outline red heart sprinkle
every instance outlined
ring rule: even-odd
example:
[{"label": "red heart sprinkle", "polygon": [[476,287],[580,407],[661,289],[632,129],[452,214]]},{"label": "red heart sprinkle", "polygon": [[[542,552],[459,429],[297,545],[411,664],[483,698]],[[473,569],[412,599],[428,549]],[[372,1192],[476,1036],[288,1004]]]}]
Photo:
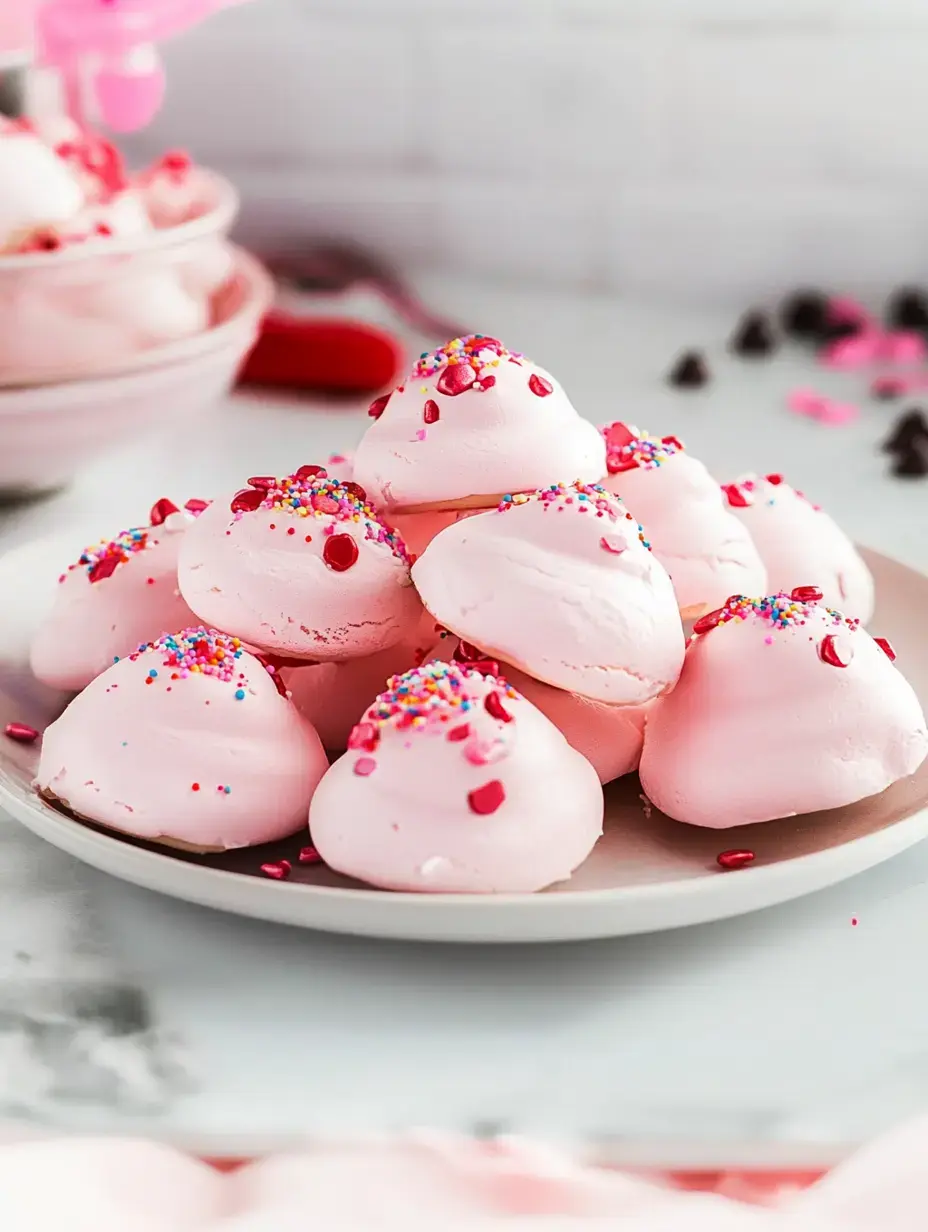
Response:
[{"label": "red heart sprinkle", "polygon": [[327,477],[327,472],[324,467],[317,465],[303,465],[295,473],[294,477],[298,480],[304,482],[318,476]]},{"label": "red heart sprinkle", "polygon": [[464,723],[448,731],[446,739],[451,742],[460,742],[467,739],[470,735],[471,731],[469,724]]},{"label": "red heart sprinkle", "polygon": [[717,864],[726,871],[744,868],[753,862],[755,858],[755,853],[747,849],[732,849],[720,852],[716,858]]},{"label": "red heart sprinkle", "polygon": [[301,848],[298,858],[300,864],[313,865],[323,863],[323,858],[315,846],[310,845]]},{"label": "red heart sprinkle", "polygon": [[497,780],[491,780],[469,793],[467,799],[470,810],[474,813],[480,815],[492,814],[499,809],[505,799],[505,790],[501,781]]},{"label": "red heart sprinkle", "polygon": [[260,871],[266,876],[272,879],[279,880],[285,880],[291,875],[292,867],[290,860],[285,859],[280,861],[265,863],[260,866]]},{"label": "red heart sprinkle", "polygon": [[895,661],[896,657],[896,653],[892,645],[889,640],[883,637],[873,637],[875,642],[891,661]]},{"label": "red heart sprinkle", "polygon": [[637,460],[632,456],[625,458],[610,452],[607,456],[607,469],[609,474],[616,474],[623,473],[638,468],[639,464]]},{"label": "red heart sprinkle", "polygon": [[423,419],[426,424],[432,424],[438,421],[440,417],[440,410],[437,403],[430,399],[426,401],[423,411]]},{"label": "red heart sprinkle", "polygon": [[483,658],[467,661],[466,665],[469,670],[478,672],[483,675],[487,676],[498,677],[500,674],[499,662],[490,659]]},{"label": "red heart sprinkle", "polygon": [[247,479],[246,482],[248,486],[262,490],[267,490],[273,487],[276,482],[276,478],[272,476],[255,476]]},{"label": "red heart sprinkle", "polygon": [[344,572],[351,568],[358,559],[359,551],[357,543],[353,537],[346,533],[339,533],[327,538],[323,551],[323,560],[328,567],[337,572]]},{"label": "red heart sprinkle", "polygon": [[261,490],[250,488],[239,490],[233,497],[230,506],[232,512],[246,512],[256,510],[264,499],[264,494]]},{"label": "red heart sprinkle", "polygon": [[730,507],[743,508],[751,506],[753,502],[743,490],[736,484],[720,485]]},{"label": "red heart sprinkle", "polygon": [[482,377],[478,383],[477,387],[481,392],[485,392],[495,386],[496,382],[496,376],[490,373],[489,375]]},{"label": "red heart sprinkle", "polygon": [[784,482],[782,474],[776,473],[770,473],[765,476],[766,481],[772,485],[778,486]]},{"label": "red heart sprinkle", "polygon": [[823,662],[834,667],[845,668],[849,665],[853,657],[853,648],[843,638],[840,643],[834,634],[828,634],[822,640],[819,647],[819,653]]},{"label": "red heart sprinkle", "polygon": [[369,407],[368,413],[371,418],[378,419],[382,415],[390,399],[391,394],[387,394],[378,398],[371,403]]},{"label": "red heart sprinkle", "polygon": [[40,734],[38,730],[26,724],[14,721],[5,725],[4,734],[10,739],[22,743],[32,743],[38,738]]},{"label": "red heart sprinkle", "polygon": [[361,777],[366,777],[372,774],[376,768],[377,762],[371,757],[361,757],[354,763],[353,770],[354,774]]},{"label": "red heart sprinkle", "polygon": [[544,397],[553,393],[554,387],[552,383],[538,374],[533,372],[530,377],[528,383],[531,392],[537,396]]},{"label": "red heart sprinkle", "polygon": [[507,723],[513,721],[513,717],[504,707],[500,695],[496,692],[491,692],[486,696],[484,704],[487,711],[490,716],[502,722]]},{"label": "red heart sprinkle", "polygon": [[88,579],[90,583],[95,583],[110,577],[121,562],[121,558],[116,555],[111,555],[102,558],[93,565],[88,574]]},{"label": "red heart sprinkle", "polygon": [[377,748],[380,738],[378,730],[372,723],[364,722],[355,725],[348,738],[348,749],[362,749],[368,752],[372,752]]},{"label": "red heart sprinkle", "polygon": [[459,642],[454,652],[453,659],[458,662],[470,663],[476,660],[483,658],[483,652],[468,642],[462,639]]},{"label": "red heart sprinkle", "polygon": [[447,366],[442,372],[436,386],[438,392],[448,396],[457,396],[470,389],[477,380],[477,374],[470,364],[464,363]]},{"label": "red heart sprinkle", "polygon": [[367,494],[365,489],[360,485],[352,481],[348,481],[341,485],[347,491],[355,496],[360,502],[367,502]]},{"label": "red heart sprinkle", "polygon": [[184,508],[189,512],[195,515],[199,515],[209,507],[210,502],[202,499],[193,498],[185,502]]},{"label": "red heart sprinkle", "polygon": [[635,440],[635,436],[624,422],[616,421],[603,429],[605,440],[610,449],[620,450]]},{"label": "red heart sprinkle", "polygon": [[160,498],[152,507],[149,516],[149,522],[152,527],[162,525],[169,515],[180,512],[178,508],[173,502],[166,498]]},{"label": "red heart sprinkle", "polygon": [[725,613],[725,608],[720,608],[704,615],[697,620],[693,626],[693,633],[698,634],[703,634],[707,633],[719,625]]},{"label": "red heart sprinkle", "polygon": [[684,450],[684,445],[676,436],[672,435],[661,437],[663,445],[664,444],[670,445],[680,450]]},{"label": "red heart sprinkle", "polygon": [[823,598],[823,593],[820,588],[813,586],[802,586],[794,588],[791,592],[790,597],[794,602],[807,603],[819,601]]}]

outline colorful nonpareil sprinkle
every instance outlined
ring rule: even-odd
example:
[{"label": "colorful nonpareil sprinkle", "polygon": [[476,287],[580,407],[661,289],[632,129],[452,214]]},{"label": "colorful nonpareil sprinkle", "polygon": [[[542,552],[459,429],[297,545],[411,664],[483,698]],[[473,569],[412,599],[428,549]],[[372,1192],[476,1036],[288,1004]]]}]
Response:
[{"label": "colorful nonpareil sprinkle", "polygon": [[[85,549],[75,564],[69,566],[68,572],[84,568],[91,582],[100,580],[111,575],[119,565],[126,562],[133,556],[151,546],[150,526],[123,531],[111,541],[101,540],[98,544]],[[65,574],[58,581],[64,581]]]},{"label": "colorful nonpareil sprinkle", "polygon": [[[260,508],[295,517],[316,519],[331,518],[338,522],[349,522],[363,526],[365,539],[384,544],[400,559],[408,563],[409,557],[401,537],[381,521],[362,488],[352,482],[342,482],[328,476],[322,468],[307,467],[294,474],[283,478],[260,477],[251,489],[253,497],[246,502],[243,498],[235,512],[237,521],[252,510]],[[344,563],[352,553],[344,543],[341,551],[334,554],[343,569],[350,566]],[[277,529],[276,522],[270,529]]]},{"label": "colorful nonpareil sprinkle", "polygon": [[662,438],[651,437],[648,433],[630,429],[621,423],[615,423],[601,428],[607,449],[607,472],[614,475],[634,468],[655,469],[676,454],[684,451],[684,446],[676,437],[670,436]]},{"label": "colorful nonpareil sprinkle", "polygon": [[[799,587],[790,594],[784,592],[759,598],[751,598],[744,596],[731,596],[723,607],[707,614],[696,621],[693,627],[694,634],[705,634],[718,626],[734,621],[745,621],[751,618],[761,620],[773,629],[789,629],[804,625],[813,612],[812,603],[819,603],[822,593],[815,587]],[[835,626],[844,626],[853,630],[859,626],[859,620],[848,618],[829,608],[815,608],[817,612],[825,611]]]},{"label": "colorful nonpareil sprinkle", "polygon": [[547,511],[571,511],[579,513],[592,514],[596,517],[608,519],[610,523],[627,522],[631,523],[644,546],[650,548],[642,529],[629,512],[620,498],[609,492],[600,485],[583,484],[578,481],[571,484],[560,483],[531,493],[506,494],[497,508],[498,512],[504,513],[513,508],[532,502],[540,502]]},{"label": "colorful nonpareil sprinkle", "polygon": [[478,376],[507,360],[521,361],[522,355],[508,351],[499,340],[489,336],[474,334],[450,340],[442,347],[432,352],[423,352],[414,367],[411,380],[427,378],[445,368],[460,365],[469,365]]},{"label": "colorful nonpareil sprinkle", "polygon": [[[189,628],[180,633],[163,636],[156,641],[143,646],[129,658],[134,659],[143,653],[159,656],[163,667],[171,670],[162,672],[153,667],[149,672],[145,683],[189,678],[192,675],[207,675],[226,683],[245,680],[237,662],[245,652],[239,639],[201,626]],[[236,699],[244,700],[245,690],[240,687],[235,692]]]},{"label": "colorful nonpareil sprinkle", "polygon": [[[482,674],[462,664],[433,660],[400,676],[392,677],[387,683],[387,690],[378,697],[365,716],[367,722],[358,727],[390,725],[402,730],[453,723],[457,727],[463,718],[477,703],[479,694],[474,686],[486,680]],[[502,697],[518,698],[519,694],[500,678],[494,680],[496,688],[494,708],[502,709]],[[498,718],[491,707],[487,706],[488,713]],[[513,717],[507,714],[506,722]]]}]

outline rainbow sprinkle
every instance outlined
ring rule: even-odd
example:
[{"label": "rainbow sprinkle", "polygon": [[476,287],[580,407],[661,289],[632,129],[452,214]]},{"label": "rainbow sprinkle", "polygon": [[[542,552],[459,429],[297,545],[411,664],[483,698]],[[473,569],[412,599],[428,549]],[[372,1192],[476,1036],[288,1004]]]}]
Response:
[{"label": "rainbow sprinkle", "polygon": [[586,484],[576,481],[570,484],[558,483],[531,493],[506,494],[497,508],[497,512],[504,513],[515,507],[535,501],[541,502],[546,511],[572,509],[580,513],[594,512],[597,518],[607,517],[611,522],[626,520],[633,522],[637,528],[639,538],[645,547],[651,549],[641,527],[627,510],[621,499],[598,484]]},{"label": "rainbow sprinkle", "polygon": [[618,443],[612,433],[614,425],[608,425],[600,429],[607,446],[607,469],[610,475],[638,467],[648,470],[657,468],[673,456],[684,451],[684,445],[674,437],[657,438],[651,436],[646,432],[641,432],[622,443]]},{"label": "rainbow sprinkle", "polygon": [[[388,679],[386,691],[379,695],[365,716],[366,720],[378,726],[392,726],[402,730],[447,724],[467,714],[479,701],[470,684],[487,679],[478,671],[463,664],[433,660],[401,675]],[[501,677],[495,681],[500,692],[512,699],[520,695]]]},{"label": "rainbow sprinkle", "polygon": [[804,625],[807,619],[816,612],[826,612],[834,625],[845,625],[852,629],[859,627],[859,620],[848,618],[830,608],[823,608],[816,602],[811,603],[793,599],[789,593],[780,592],[775,594],[759,598],[751,598],[744,596],[732,596],[718,612],[711,614],[714,624],[722,624],[734,621],[744,621],[750,618],[760,619],[776,630],[795,628]]},{"label": "rainbow sprinkle", "polygon": [[[382,522],[374,508],[368,502],[364,490],[354,483],[340,481],[321,473],[305,478],[294,475],[275,480],[264,489],[264,498],[258,507],[293,516],[321,518],[331,517],[339,521],[363,523],[365,528],[365,538],[388,546],[395,556],[409,565],[410,559],[403,540],[397,533]],[[235,514],[235,521],[247,516],[247,512],[240,511]]]},{"label": "rainbow sprinkle", "polygon": [[[85,549],[76,563],[68,566],[68,572],[83,568],[89,574],[104,562],[115,567],[127,561],[134,555],[153,545],[149,537],[151,528],[145,527],[123,531],[111,541],[102,540],[97,544]],[[63,582],[65,574],[58,580]]]},{"label": "rainbow sprinkle", "polygon": [[523,358],[522,354],[510,352],[496,338],[478,334],[452,339],[442,347],[432,352],[423,352],[414,367],[411,379],[427,378],[446,367],[461,364],[468,364],[479,374],[489,367],[497,367],[501,362],[509,360],[519,362]]},{"label": "rainbow sprinkle", "polygon": [[[162,655],[161,666],[173,670],[162,677],[166,680],[185,679],[192,675],[207,675],[224,682],[237,684],[235,695],[237,700],[244,700],[246,694],[241,685],[246,676],[239,669],[238,661],[245,652],[241,641],[237,638],[200,626],[186,629],[180,633],[164,635],[156,641],[142,645],[137,652],[128,658],[135,660],[142,654]],[[158,669],[150,668],[145,683],[150,683],[159,678]]]}]

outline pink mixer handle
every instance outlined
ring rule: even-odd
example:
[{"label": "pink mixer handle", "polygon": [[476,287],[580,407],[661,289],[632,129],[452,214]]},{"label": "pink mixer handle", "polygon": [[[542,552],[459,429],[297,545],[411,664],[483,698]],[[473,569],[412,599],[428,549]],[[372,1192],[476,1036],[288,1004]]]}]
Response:
[{"label": "pink mixer handle", "polygon": [[155,45],[184,31],[223,8],[244,0],[41,0],[36,17],[38,61],[62,72],[69,109],[80,120],[80,66],[84,56],[94,56],[97,66],[91,85],[103,123],[117,131],[132,131],[148,124],[160,107],[165,90],[164,71]]}]

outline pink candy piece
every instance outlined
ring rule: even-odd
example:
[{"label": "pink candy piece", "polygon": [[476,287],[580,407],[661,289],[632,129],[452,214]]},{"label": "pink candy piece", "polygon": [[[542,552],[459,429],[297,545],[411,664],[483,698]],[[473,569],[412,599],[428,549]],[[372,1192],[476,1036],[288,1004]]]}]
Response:
[{"label": "pink candy piece", "polygon": [[850,323],[863,325],[866,330],[874,327],[875,321],[866,308],[859,302],[850,297],[834,297],[828,303],[828,318],[831,323],[838,324]]},{"label": "pink candy piece", "polygon": [[838,339],[829,345],[821,354],[820,361],[824,366],[841,370],[851,370],[871,365],[879,361],[882,357],[883,336],[878,330],[864,332],[853,336]]},{"label": "pink candy piece", "polygon": [[839,426],[853,421],[859,415],[859,410],[855,405],[841,403],[808,389],[799,389],[791,392],[787,398],[787,406],[792,411],[832,426]]}]

